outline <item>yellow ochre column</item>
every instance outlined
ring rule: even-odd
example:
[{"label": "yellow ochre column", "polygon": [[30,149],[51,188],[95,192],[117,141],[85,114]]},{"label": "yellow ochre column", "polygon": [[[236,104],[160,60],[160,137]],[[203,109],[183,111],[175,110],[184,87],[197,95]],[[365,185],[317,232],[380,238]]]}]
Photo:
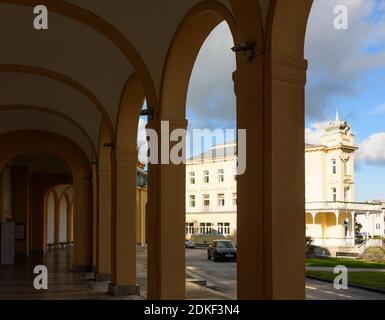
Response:
[{"label": "yellow ochre column", "polygon": [[[184,242],[185,236],[184,232],[185,216],[185,164],[166,164],[149,164],[149,171],[147,216],[148,230],[147,234],[148,244],[148,299],[160,299],[164,300],[181,299],[185,299],[185,251]],[[169,158],[170,150],[175,142],[170,144],[169,149],[165,141],[161,142],[160,127],[161,129],[161,119],[152,120],[148,127],[157,131],[159,139],[159,154],[163,153],[162,157],[163,161]],[[170,117],[164,117],[164,121],[168,122],[170,132],[174,129],[187,129],[187,121],[184,119],[170,119]],[[160,147],[163,144],[164,151]],[[170,137],[166,136],[166,140]]]},{"label": "yellow ochre column", "polygon": [[74,179],[74,246],[73,269],[74,272],[87,272],[92,270],[93,242],[93,231],[92,233],[93,226],[92,195],[92,184],[90,176],[85,176]]},{"label": "yellow ochre column", "polygon": [[112,227],[112,249],[111,272],[112,280],[109,286],[109,293],[116,296],[125,295],[140,295],[140,289],[136,282],[136,175],[137,153],[124,153],[114,149],[111,153],[112,157],[112,217],[111,221]]}]

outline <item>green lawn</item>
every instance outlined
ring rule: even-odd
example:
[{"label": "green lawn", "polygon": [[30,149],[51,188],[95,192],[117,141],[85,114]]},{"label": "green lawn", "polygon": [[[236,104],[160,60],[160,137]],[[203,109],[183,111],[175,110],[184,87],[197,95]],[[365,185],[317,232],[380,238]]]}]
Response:
[{"label": "green lawn", "polygon": [[385,269],[385,263],[374,263],[361,260],[345,258],[307,258],[306,261],[306,266],[319,267],[330,267],[332,268],[338,265],[342,265],[348,268],[360,268],[381,269]]},{"label": "green lawn", "polygon": [[[352,285],[356,285],[373,288],[385,290],[385,272],[349,272],[348,277],[348,283]],[[307,271],[306,274],[308,276],[315,277],[315,278],[328,281],[333,282],[337,275],[332,272],[322,271]]]}]

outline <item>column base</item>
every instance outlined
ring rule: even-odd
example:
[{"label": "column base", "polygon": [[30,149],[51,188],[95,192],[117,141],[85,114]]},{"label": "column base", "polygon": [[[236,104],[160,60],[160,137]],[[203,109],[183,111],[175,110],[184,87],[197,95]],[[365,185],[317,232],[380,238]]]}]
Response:
[{"label": "column base", "polygon": [[95,275],[95,281],[111,281],[111,274],[109,273],[100,273],[96,272]]},{"label": "column base", "polygon": [[108,289],[109,294],[115,296],[122,296],[135,295],[139,296],[140,294],[140,288],[138,285],[124,286],[120,286],[114,285],[111,283],[110,282]]},{"label": "column base", "polygon": [[75,273],[79,273],[92,272],[92,266],[84,265],[75,265],[73,266],[71,271]]}]

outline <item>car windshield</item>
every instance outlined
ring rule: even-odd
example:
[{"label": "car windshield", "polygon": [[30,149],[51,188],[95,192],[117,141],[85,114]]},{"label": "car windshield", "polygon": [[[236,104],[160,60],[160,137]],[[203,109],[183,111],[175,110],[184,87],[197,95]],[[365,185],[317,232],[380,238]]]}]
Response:
[{"label": "car windshield", "polygon": [[217,248],[234,248],[234,246],[232,242],[228,241],[223,241],[225,242],[217,242],[216,245]]}]

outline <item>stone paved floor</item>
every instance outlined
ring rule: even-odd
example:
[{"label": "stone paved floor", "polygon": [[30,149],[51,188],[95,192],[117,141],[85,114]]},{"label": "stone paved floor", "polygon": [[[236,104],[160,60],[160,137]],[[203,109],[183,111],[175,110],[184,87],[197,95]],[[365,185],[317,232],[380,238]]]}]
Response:
[{"label": "stone paved floor", "polygon": [[[138,248],[138,283],[141,287],[141,297],[137,296],[115,297],[106,294],[108,286],[108,282],[96,282],[94,279],[94,273],[74,273],[70,271],[72,260],[72,249],[62,249],[49,252],[45,256],[17,257],[15,265],[0,265],[0,300],[12,299],[25,300],[67,300],[72,299],[81,300],[89,299],[96,300],[129,300],[144,299],[146,296],[146,269],[145,256],[141,254],[142,250]],[[187,282],[186,293],[188,299],[214,299],[219,300],[227,298],[221,294],[199,286],[195,284]],[[48,270],[48,290],[38,291],[33,288],[33,281],[36,275],[33,272],[35,265],[45,265]]]},{"label": "stone paved floor", "polygon": [[[147,255],[146,248],[137,248],[137,281],[141,288],[141,296],[112,297],[106,294],[108,286],[108,282],[95,282],[93,273],[74,273],[70,271],[72,259],[72,249],[64,249],[53,251],[42,257],[17,258],[15,265],[0,265],[0,300],[8,299],[53,300],[66,300],[71,299],[82,300],[86,299],[99,300],[128,300],[145,299],[147,294],[146,287],[146,278],[147,268],[146,261]],[[228,263],[215,263],[208,261],[204,251],[198,250],[186,250],[187,273],[186,278],[186,293],[187,299],[206,300],[225,300],[235,298],[235,276],[236,264]],[[313,280],[307,280],[306,287],[307,299],[355,300],[360,299],[385,299],[385,295],[365,290],[352,288],[343,292],[336,292],[329,283]],[[34,289],[33,284],[34,277],[33,270],[36,265],[46,265],[49,272],[48,277],[49,281],[48,290],[44,291],[38,291]],[[219,289],[223,291],[223,293],[203,287],[191,282],[193,276],[202,280],[207,280],[209,284],[213,284]]]}]

